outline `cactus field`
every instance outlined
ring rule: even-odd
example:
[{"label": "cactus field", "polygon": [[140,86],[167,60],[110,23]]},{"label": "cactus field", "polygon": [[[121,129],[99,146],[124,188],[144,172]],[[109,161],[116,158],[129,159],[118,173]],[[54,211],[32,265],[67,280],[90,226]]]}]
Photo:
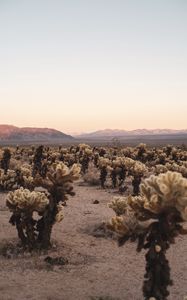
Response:
[{"label": "cactus field", "polygon": [[58,146],[50,147],[46,146],[0,147],[0,300],[75,300],[185,300],[187,296],[187,222],[187,149],[185,145],[177,146],[171,145],[152,147],[142,144],[132,147],[117,146],[111,147],[91,147],[85,143],[68,147]]}]

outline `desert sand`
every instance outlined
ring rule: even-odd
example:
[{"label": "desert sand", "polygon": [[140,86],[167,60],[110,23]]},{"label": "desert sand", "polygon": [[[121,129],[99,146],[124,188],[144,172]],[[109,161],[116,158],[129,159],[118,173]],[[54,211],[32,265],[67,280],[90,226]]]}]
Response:
[{"label": "desert sand", "polygon": [[[144,252],[136,253],[136,245],[132,243],[128,243],[122,247],[118,247],[117,241],[113,238],[107,235],[102,229],[102,222],[108,221],[114,214],[112,210],[106,206],[110,202],[114,195],[113,191],[107,190],[102,190],[98,187],[91,187],[79,182],[75,184],[75,189],[76,195],[69,200],[64,210],[64,218],[62,222],[54,226],[52,237],[53,243],[53,248],[47,252],[37,253],[22,253],[17,246],[18,241],[16,229],[9,222],[10,214],[5,204],[6,194],[0,194],[0,300],[24,300],[28,299],[33,300],[142,300],[142,285],[145,265]],[[187,237],[180,237],[176,240],[176,244],[171,247],[168,253],[174,285],[170,289],[170,295],[167,300],[183,300],[187,294]],[[44,260],[48,256],[55,258],[62,257],[68,260],[68,263],[64,265],[51,265]],[[99,201],[99,204],[94,204],[95,199]]]}]

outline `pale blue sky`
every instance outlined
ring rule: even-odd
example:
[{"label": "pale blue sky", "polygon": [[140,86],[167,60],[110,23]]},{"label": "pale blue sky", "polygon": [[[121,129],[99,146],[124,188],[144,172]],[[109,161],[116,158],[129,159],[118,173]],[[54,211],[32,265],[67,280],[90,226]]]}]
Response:
[{"label": "pale blue sky", "polygon": [[53,127],[66,132],[81,132],[107,128],[133,129],[138,128],[174,128],[178,129],[187,128],[186,118],[187,114],[187,0],[181,0],[37,0],[0,0],[0,124],[13,124],[19,126],[28,126]]}]

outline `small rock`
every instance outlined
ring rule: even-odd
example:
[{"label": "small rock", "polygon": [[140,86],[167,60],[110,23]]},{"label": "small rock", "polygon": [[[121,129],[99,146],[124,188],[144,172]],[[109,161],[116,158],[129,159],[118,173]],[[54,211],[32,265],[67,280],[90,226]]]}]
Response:
[{"label": "small rock", "polygon": [[87,215],[92,214],[92,212],[90,211],[84,211],[84,213],[82,214]]},{"label": "small rock", "polygon": [[95,200],[94,199],[93,204],[99,204],[100,203],[99,200]]},{"label": "small rock", "polygon": [[45,262],[51,265],[56,265],[56,266],[60,265],[64,265],[68,264],[68,260],[65,258],[61,257],[57,257],[53,258],[54,257],[47,256],[44,260]]}]

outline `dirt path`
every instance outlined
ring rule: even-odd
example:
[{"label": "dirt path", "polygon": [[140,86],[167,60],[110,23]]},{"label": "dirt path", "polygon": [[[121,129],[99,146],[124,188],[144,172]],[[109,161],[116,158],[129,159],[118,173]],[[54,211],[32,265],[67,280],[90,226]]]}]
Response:
[{"label": "dirt path", "polygon": [[[144,259],[144,254],[137,254],[134,244],[129,243],[123,247],[119,248],[116,241],[99,236],[99,232],[95,231],[95,236],[93,235],[94,229],[104,221],[108,220],[113,214],[112,210],[107,208],[107,204],[112,199],[113,194],[94,187],[79,186],[77,183],[76,188],[76,196],[68,201],[68,205],[65,209],[65,216],[63,221],[59,224],[55,225],[53,233],[53,239],[56,244],[56,248],[48,252],[41,255],[33,254],[32,256],[20,254],[6,258],[0,255],[0,300],[24,300],[28,299],[33,300],[115,300],[143,300],[141,289],[143,278],[145,264]],[[170,289],[171,293],[169,300],[183,300],[187,293],[187,237],[177,239],[177,244],[172,247],[168,254],[172,269],[172,277],[174,281],[174,286]],[[5,195],[0,195],[0,248],[2,253],[2,248],[5,243],[9,242],[14,245],[17,241],[16,229],[10,225],[8,221],[10,215],[5,206]],[[48,255],[55,257],[62,256],[68,259],[69,265],[50,267],[43,259]],[[93,204],[93,200],[99,200],[99,204]]]}]

